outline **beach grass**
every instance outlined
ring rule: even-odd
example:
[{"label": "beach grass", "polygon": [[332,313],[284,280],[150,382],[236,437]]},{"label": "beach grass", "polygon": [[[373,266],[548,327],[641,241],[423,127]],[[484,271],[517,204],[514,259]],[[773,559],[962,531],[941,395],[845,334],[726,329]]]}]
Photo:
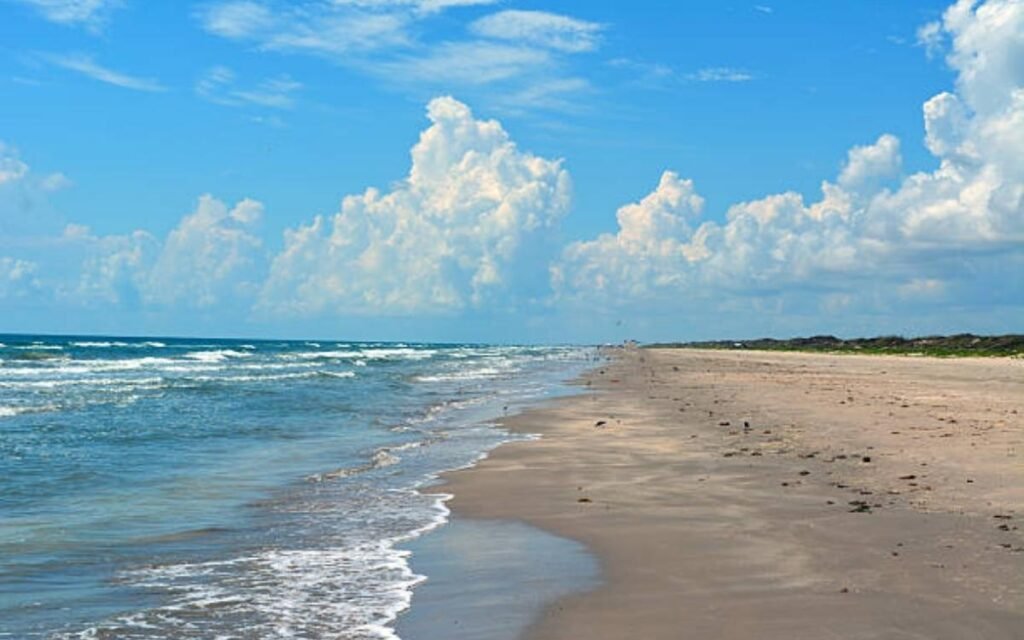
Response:
[{"label": "beach grass", "polygon": [[987,336],[964,333],[946,336],[937,335],[908,338],[900,336],[886,336],[845,339],[829,335],[783,339],[763,338],[748,340],[727,340],[657,343],[643,345],[648,348],[683,348],[733,350],[787,351],[840,354],[901,355],[914,355],[938,357],[1024,357],[1024,335],[1014,334]]}]

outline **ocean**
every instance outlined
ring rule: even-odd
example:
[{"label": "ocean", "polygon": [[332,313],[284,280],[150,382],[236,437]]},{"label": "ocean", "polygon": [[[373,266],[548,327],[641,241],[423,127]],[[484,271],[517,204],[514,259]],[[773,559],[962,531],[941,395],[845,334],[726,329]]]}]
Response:
[{"label": "ocean", "polygon": [[447,521],[443,499],[417,491],[436,482],[438,473],[472,464],[498,444],[518,437],[498,429],[493,420],[542,399],[574,392],[565,383],[592,365],[598,354],[592,348],[340,342],[115,338],[0,335],[0,638],[129,639],[395,638],[395,617],[408,607],[415,587],[426,578],[412,571],[407,543]]}]

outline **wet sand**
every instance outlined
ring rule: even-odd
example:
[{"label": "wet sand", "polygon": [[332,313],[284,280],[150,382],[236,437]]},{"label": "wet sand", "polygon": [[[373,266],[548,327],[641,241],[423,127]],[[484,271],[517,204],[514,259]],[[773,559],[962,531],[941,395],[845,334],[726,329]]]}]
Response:
[{"label": "wet sand", "polygon": [[[584,544],[601,563],[603,583],[595,589],[556,600],[527,631],[530,639],[696,638],[701,639],[1018,639],[1024,637],[1024,360],[921,358],[635,349],[617,350],[612,361],[583,380],[589,392],[506,420],[506,428],[544,435],[541,440],[503,445],[477,467],[448,475],[443,490],[456,496],[450,503],[456,517],[518,520]],[[517,585],[510,584],[508,598],[517,598]]]},{"label": "wet sand", "polygon": [[[482,520],[456,517],[439,529],[402,545],[412,553],[411,562],[414,572],[430,577],[414,589],[415,604],[398,619],[395,630],[399,638],[411,640],[517,640],[548,604],[564,596],[597,585],[598,570],[595,560],[580,543],[556,536],[514,520]],[[510,584],[517,588],[516,598],[509,598]]]}]

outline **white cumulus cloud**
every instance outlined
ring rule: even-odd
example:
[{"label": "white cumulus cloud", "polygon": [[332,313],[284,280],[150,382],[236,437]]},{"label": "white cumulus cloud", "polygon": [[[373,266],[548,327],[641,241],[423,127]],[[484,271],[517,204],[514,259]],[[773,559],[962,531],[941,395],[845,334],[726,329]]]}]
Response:
[{"label": "white cumulus cloud", "polygon": [[47,192],[54,192],[70,188],[75,183],[62,172],[54,172],[42,178],[39,183],[41,189]]},{"label": "white cumulus cloud", "polygon": [[944,35],[941,21],[933,21],[925,24],[918,28],[916,34],[918,45],[924,47],[929,57],[937,56],[942,48],[944,41]]},{"label": "white cumulus cloud", "polygon": [[32,266],[31,275],[39,300],[89,308],[117,305],[132,308],[206,309],[221,304],[239,304],[248,309],[265,275],[266,256],[255,229],[262,217],[263,204],[245,198],[232,207],[208,194],[200,197],[194,211],[184,216],[176,227],[163,240],[142,229],[122,234],[98,235],[82,224],[68,223],[59,235],[23,236],[22,251],[32,252],[31,257],[18,259]]},{"label": "white cumulus cloud", "polygon": [[874,144],[854,147],[848,153],[847,161],[837,180],[840,187],[851,192],[877,192],[878,181],[897,177],[901,169],[900,141],[894,135],[884,134]]},{"label": "white cumulus cloud", "polygon": [[263,204],[245,198],[230,208],[223,202],[208,194],[200,197],[195,211],[186,215],[166,239],[155,263],[144,280],[144,298],[149,302],[190,307],[207,307],[233,299],[251,299],[264,275],[262,242],[254,232],[263,215]]},{"label": "white cumulus cloud", "polygon": [[28,165],[21,160],[17,150],[0,142],[0,185],[8,183],[12,183],[22,179],[27,174],[29,169]]},{"label": "white cumulus cloud", "polygon": [[138,230],[128,234],[97,236],[84,225],[68,224],[60,238],[51,243],[50,261],[44,263],[45,277],[41,278],[44,290],[63,304],[93,308],[114,305],[137,308],[141,303],[148,273],[160,248],[159,240],[147,232]]},{"label": "white cumulus cloud", "polygon": [[0,256],[0,300],[25,296],[33,293],[38,285],[35,275],[39,266],[31,261],[4,256]]},{"label": "white cumulus cloud", "polygon": [[502,306],[524,280],[544,276],[546,236],[567,210],[570,189],[568,174],[557,160],[544,159],[519,150],[496,120],[477,120],[466,105],[445,96],[431,101],[427,110],[431,123],[411,151],[412,165],[408,176],[385,193],[373,188],[344,199],[338,212],[330,217],[317,217],[310,223],[285,232],[285,248],[274,259],[261,298],[261,307],[272,312],[311,315],[325,312],[355,315],[430,313],[452,311],[486,303]]},{"label": "white cumulus cloud", "polygon": [[638,202],[621,207],[617,212],[618,230],[617,234],[605,234],[592,241],[573,243],[564,250],[562,263],[552,267],[552,279],[557,290],[587,291],[589,295],[604,297],[612,295],[635,299],[654,295],[666,287],[679,286],[688,276],[686,263],[706,257],[699,238],[695,240],[690,221],[698,216],[703,208],[703,200],[694,190],[693,181],[680,179],[674,172],[664,172],[656,189]]},{"label": "white cumulus cloud", "polygon": [[33,233],[45,228],[50,232],[58,231],[62,224],[50,205],[49,198],[52,193],[71,186],[71,181],[63,173],[40,174],[32,169],[22,158],[17,148],[0,141],[0,253],[7,246],[16,244],[24,233]]}]

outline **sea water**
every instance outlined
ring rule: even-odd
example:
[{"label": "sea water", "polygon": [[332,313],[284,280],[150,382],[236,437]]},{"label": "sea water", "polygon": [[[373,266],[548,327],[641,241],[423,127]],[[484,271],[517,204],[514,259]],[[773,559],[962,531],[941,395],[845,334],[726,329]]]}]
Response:
[{"label": "sea water", "polygon": [[443,471],[472,464],[494,446],[513,437],[497,428],[492,420],[527,404],[568,391],[564,382],[582,372],[597,355],[589,348],[329,342],[60,337],[0,335],[0,637],[130,639],[392,638],[394,617],[408,606],[413,588],[425,578],[412,572],[404,543],[444,522],[448,512],[440,498],[417,491]]}]

